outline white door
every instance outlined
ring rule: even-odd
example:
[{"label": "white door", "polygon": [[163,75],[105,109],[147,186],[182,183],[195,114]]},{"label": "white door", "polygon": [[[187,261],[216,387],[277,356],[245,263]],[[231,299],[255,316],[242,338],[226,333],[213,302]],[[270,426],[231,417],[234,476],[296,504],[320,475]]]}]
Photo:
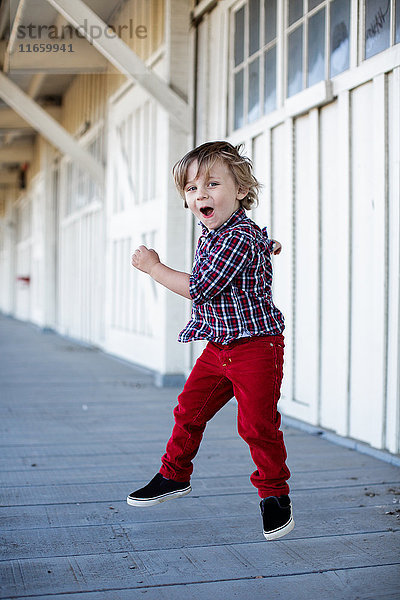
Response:
[{"label": "white door", "polygon": [[105,348],[112,353],[159,371],[163,369],[164,351],[163,342],[165,325],[163,296],[164,292],[149,277],[131,267],[131,255],[135,248],[141,244],[158,249],[162,243],[163,191],[161,184],[163,153],[163,124],[156,105],[143,91],[133,88],[119,100],[111,105],[109,115],[107,175],[107,264],[106,287],[106,337]]}]

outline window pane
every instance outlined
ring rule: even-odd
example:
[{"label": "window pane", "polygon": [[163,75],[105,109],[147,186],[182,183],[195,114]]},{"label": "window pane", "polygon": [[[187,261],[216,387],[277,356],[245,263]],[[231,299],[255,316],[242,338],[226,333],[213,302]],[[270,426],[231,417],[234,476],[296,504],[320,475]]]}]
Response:
[{"label": "window pane", "polygon": [[288,44],[288,91],[287,96],[289,97],[303,89],[303,69],[302,65],[303,59],[303,26],[300,26],[289,35]]},{"label": "window pane", "polygon": [[325,77],[325,7],[309,19],[308,40],[308,87],[324,79]]},{"label": "window pane", "polygon": [[349,52],[350,8],[350,0],[334,0],[330,5],[330,77],[333,77],[349,68]]},{"label": "window pane", "polygon": [[251,122],[259,118],[260,114],[259,74],[259,65],[260,61],[258,57],[256,60],[249,64],[249,84],[248,107],[248,122]]},{"label": "window pane", "polygon": [[249,56],[259,49],[260,43],[259,37],[260,23],[260,0],[250,0],[249,5]]},{"label": "window pane", "polygon": [[395,33],[395,43],[400,43],[400,0],[396,0],[395,8],[396,14]]},{"label": "window pane", "polygon": [[365,58],[368,58],[388,48],[390,43],[390,0],[366,0],[365,17]]},{"label": "window pane", "polygon": [[265,44],[266,44],[274,40],[276,36],[276,31],[277,9],[277,4],[276,0],[265,0],[264,7],[265,5]]},{"label": "window pane", "polygon": [[264,71],[264,112],[267,113],[272,111],[276,109],[276,45],[265,54]]},{"label": "window pane", "polygon": [[303,0],[289,0],[289,26],[299,19],[303,14]]},{"label": "window pane", "polygon": [[234,107],[234,128],[237,129],[243,126],[244,122],[243,117],[244,108],[243,95],[244,82],[243,81],[243,75],[244,71],[240,70],[235,76],[234,87],[235,88],[234,93],[235,104]]},{"label": "window pane", "polygon": [[243,61],[244,57],[244,6],[240,10],[235,13],[235,52],[234,50],[235,58],[235,66],[239,64]]},{"label": "window pane", "polygon": [[308,3],[308,10],[311,10],[320,4],[321,4],[322,0],[309,0]]}]

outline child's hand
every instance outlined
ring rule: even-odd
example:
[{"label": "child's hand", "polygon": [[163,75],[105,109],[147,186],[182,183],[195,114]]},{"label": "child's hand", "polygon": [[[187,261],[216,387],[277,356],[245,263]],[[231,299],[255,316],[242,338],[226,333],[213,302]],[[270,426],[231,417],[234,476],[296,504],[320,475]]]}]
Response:
[{"label": "child's hand", "polygon": [[154,265],[160,262],[159,256],[155,250],[146,248],[143,244],[136,249],[132,256],[131,263],[137,269],[146,273],[150,274],[151,271]]},{"label": "child's hand", "polygon": [[274,240],[272,241],[274,242],[272,254],[275,255],[281,254],[280,253],[282,249],[282,246],[278,241]]}]

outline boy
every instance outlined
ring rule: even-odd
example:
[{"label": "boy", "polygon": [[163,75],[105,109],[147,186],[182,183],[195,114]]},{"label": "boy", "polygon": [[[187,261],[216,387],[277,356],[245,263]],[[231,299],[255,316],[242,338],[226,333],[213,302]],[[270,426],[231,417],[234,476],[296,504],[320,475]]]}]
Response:
[{"label": "boy", "polygon": [[245,213],[257,200],[259,185],[253,174],[251,161],[240,153],[240,146],[236,147],[227,142],[208,142],[186,154],[174,167],[173,174],[177,188],[188,207],[200,222],[203,232],[198,244],[192,274],[176,271],[161,263],[157,253],[141,245],[132,255],[132,265],[151,276],[154,280],[193,302],[191,319],[179,335],[179,341],[208,340],[208,344],[194,366],[174,409],[175,424],[164,454],[160,471],[146,486],[129,494],[127,503],[134,506],[151,506],[169,499],[181,497],[191,492],[190,477],[193,470],[192,461],[198,450],[207,423],[234,395],[238,403],[238,432],[247,443],[257,469],[251,476],[251,481],[258,490],[265,539],[278,539],[293,530],[294,524],[287,480],[291,475],[285,463],[286,451],[280,426],[280,415],[277,408],[283,371],[284,327],[283,315],[273,304],[271,295],[272,269],[270,254],[277,243],[276,253],[280,253],[280,244],[270,239]]}]

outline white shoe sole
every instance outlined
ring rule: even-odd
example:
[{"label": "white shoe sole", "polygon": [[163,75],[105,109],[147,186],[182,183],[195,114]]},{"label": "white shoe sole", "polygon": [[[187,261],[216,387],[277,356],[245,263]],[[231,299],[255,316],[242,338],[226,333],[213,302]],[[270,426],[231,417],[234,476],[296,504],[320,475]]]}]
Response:
[{"label": "white shoe sole", "polygon": [[268,532],[268,533],[264,531],[263,532],[265,539],[270,540],[275,540],[280,538],[284,536],[294,529],[295,524],[292,515],[290,519],[290,520],[283,526],[275,530]]},{"label": "white shoe sole", "polygon": [[144,499],[143,500],[130,498],[128,495],[127,499],[127,503],[132,506],[144,507],[153,506],[171,499],[178,498],[182,497],[190,493],[192,489],[190,485],[189,487],[184,489],[173,492],[168,493],[154,498]]}]

